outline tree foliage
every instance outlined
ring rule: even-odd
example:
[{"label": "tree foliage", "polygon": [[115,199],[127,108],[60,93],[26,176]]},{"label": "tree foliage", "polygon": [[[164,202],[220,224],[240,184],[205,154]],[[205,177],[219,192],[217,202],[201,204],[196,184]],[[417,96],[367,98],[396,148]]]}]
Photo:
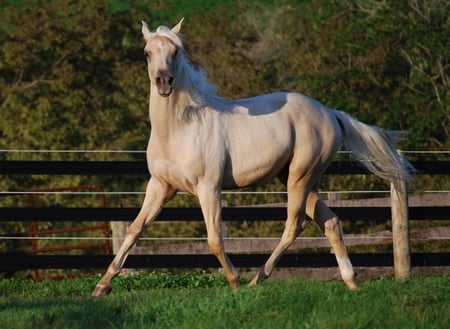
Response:
[{"label": "tree foliage", "polygon": [[332,107],[347,111],[364,121],[393,129],[410,130],[410,137],[404,147],[419,149],[433,149],[448,148],[449,132],[449,36],[448,1],[431,0],[427,1],[325,1],[321,0],[302,2],[285,0],[244,5],[236,1],[225,1],[210,5],[203,11],[196,5],[183,1],[146,5],[145,1],[135,2],[97,1],[31,1],[21,5],[10,5],[2,10],[0,28],[0,108],[2,113],[0,147],[30,149],[144,149],[148,133],[147,110],[148,84],[141,52],[140,19],[148,19],[153,27],[161,23],[174,24],[184,12],[188,14],[184,29],[187,47],[193,61],[202,65],[208,70],[210,79],[219,86],[221,95],[231,98],[249,96],[282,89],[306,93]]}]

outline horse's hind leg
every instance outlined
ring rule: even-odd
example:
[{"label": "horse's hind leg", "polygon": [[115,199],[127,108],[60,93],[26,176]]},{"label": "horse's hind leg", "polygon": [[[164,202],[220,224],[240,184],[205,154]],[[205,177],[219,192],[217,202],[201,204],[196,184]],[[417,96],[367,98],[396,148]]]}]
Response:
[{"label": "horse's hind leg", "polygon": [[111,290],[111,280],[120,273],[129,252],[132,247],[136,242],[140,234],[146,225],[152,222],[156,217],[165,203],[177,192],[169,186],[152,178],[151,178],[147,186],[146,194],[140,211],[136,218],[131,224],[128,229],[124,240],[115,257],[109,266],[106,272],[96,286],[92,294],[94,296],[100,296],[108,294]]},{"label": "horse's hind leg", "polygon": [[306,209],[306,214],[318,224],[328,239],[334,251],[342,278],[346,284],[351,289],[356,289],[357,287],[355,280],[355,275],[342,238],[342,232],[339,219],[336,214],[331,211],[320,197],[317,192],[313,190],[308,194]]},{"label": "horse's hind leg", "polygon": [[295,179],[289,177],[287,182],[288,194],[287,218],[284,231],[280,241],[265,264],[261,267],[256,275],[248,285],[253,286],[258,284],[262,281],[270,276],[277,263],[283,254],[294,241],[304,228],[306,224],[305,207],[305,201],[308,188],[304,186],[304,181]]}]

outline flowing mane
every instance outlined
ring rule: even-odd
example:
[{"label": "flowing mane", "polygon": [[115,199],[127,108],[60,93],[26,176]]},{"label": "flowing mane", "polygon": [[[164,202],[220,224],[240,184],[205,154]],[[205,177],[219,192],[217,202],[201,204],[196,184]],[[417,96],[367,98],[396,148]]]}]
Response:
[{"label": "flowing mane", "polygon": [[207,107],[221,98],[215,94],[217,87],[208,81],[206,71],[201,68],[194,68],[187,57],[180,34],[175,33],[169,28],[165,26],[159,26],[156,31],[157,35],[163,37],[167,38],[178,48],[174,76],[176,82],[177,94],[177,106],[176,111],[178,119],[189,121],[194,117],[200,114],[201,110]]}]

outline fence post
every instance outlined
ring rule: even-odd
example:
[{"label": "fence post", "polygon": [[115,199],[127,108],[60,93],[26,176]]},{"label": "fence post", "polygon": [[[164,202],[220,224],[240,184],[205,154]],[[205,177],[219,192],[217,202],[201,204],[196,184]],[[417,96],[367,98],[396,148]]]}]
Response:
[{"label": "fence post", "polygon": [[111,229],[112,233],[112,240],[113,254],[116,255],[119,249],[122,244],[126,234],[127,228],[127,222],[117,221],[111,221],[110,224]]},{"label": "fence post", "polygon": [[394,271],[396,279],[406,279],[409,277],[411,270],[411,261],[409,235],[408,201],[405,181],[398,180],[396,185],[391,181],[391,212],[393,243]]}]

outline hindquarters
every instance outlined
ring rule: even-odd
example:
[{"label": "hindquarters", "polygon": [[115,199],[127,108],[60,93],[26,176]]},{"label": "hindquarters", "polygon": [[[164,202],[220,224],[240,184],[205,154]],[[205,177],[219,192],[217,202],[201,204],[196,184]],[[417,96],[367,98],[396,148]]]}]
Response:
[{"label": "hindquarters", "polygon": [[[289,94],[286,111],[289,115],[293,132],[293,144],[291,158],[284,170],[281,171],[279,177],[286,184],[288,193],[287,216],[283,233],[280,241],[267,261],[260,269],[249,285],[255,285],[271,275],[273,269],[283,254],[295,240],[298,235],[302,232],[306,225],[306,210],[308,197],[313,194],[317,196],[316,190],[321,176],[332,160],[340,146],[341,140],[340,128],[335,118],[326,107],[304,96],[296,94]],[[331,218],[320,209],[322,223],[328,222]],[[336,229],[332,228],[329,234],[336,233]],[[318,200],[313,200],[313,209]],[[318,216],[310,215],[314,218]]]},{"label": "hindquarters", "polygon": [[287,165],[280,173],[279,177],[282,181],[287,183],[288,176],[292,179],[303,179],[304,183],[311,188],[315,188],[319,182],[323,173],[330,164],[334,158],[341,145],[342,137],[340,126],[336,118],[329,109],[320,103],[312,99],[300,94],[288,94],[288,109],[294,132],[294,141],[291,159]]},{"label": "hindquarters", "polygon": [[329,167],[341,145],[342,139],[341,129],[337,120],[331,111],[320,103],[303,95],[291,94],[289,99],[291,119],[293,123],[295,137],[291,160],[280,173],[279,178],[287,185],[288,199],[288,222],[297,222],[296,228],[292,232],[300,231],[306,217],[305,213],[306,201],[311,192],[316,192],[322,176],[325,170]]}]

